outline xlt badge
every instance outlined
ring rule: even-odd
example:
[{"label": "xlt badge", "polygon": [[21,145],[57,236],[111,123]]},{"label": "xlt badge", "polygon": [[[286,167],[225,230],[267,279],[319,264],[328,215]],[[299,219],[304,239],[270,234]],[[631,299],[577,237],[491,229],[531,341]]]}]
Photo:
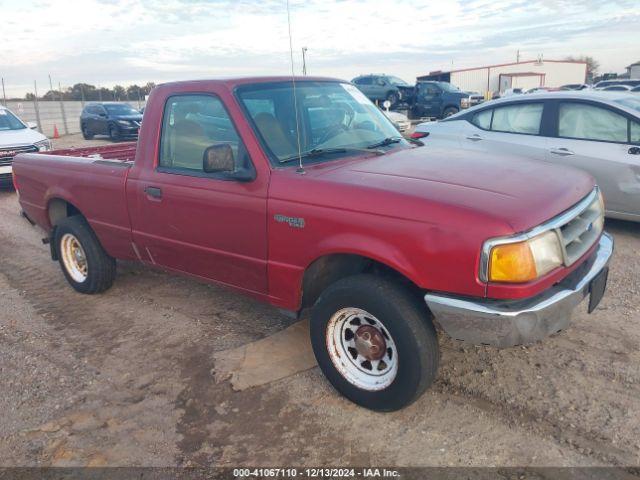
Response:
[{"label": "xlt badge", "polygon": [[291,217],[280,214],[277,214],[273,216],[275,220],[280,223],[287,223],[290,227],[297,228],[305,228],[305,222],[304,218],[298,217]]}]

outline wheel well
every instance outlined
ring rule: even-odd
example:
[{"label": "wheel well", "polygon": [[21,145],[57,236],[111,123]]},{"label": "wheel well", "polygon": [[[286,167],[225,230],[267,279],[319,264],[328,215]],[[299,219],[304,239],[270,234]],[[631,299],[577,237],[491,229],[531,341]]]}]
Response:
[{"label": "wheel well", "polygon": [[53,228],[60,220],[65,218],[77,215],[83,216],[79,209],[72,204],[62,199],[54,199],[49,202],[48,213],[50,223]]},{"label": "wheel well", "polygon": [[395,279],[395,280],[404,284],[413,291],[418,293],[422,290],[406,276],[394,269],[382,263],[367,257],[353,254],[334,254],[321,257],[313,262],[305,271],[302,284],[302,309],[313,306],[316,301],[325,289],[340,279],[361,273],[369,273]]}]

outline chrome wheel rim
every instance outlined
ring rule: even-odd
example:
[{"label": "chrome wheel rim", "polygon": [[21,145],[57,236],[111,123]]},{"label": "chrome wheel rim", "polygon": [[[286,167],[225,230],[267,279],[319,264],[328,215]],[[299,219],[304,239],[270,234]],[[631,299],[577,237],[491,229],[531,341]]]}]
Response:
[{"label": "chrome wheel rim", "polygon": [[86,280],[88,272],[88,267],[85,253],[79,241],[74,235],[68,233],[63,235],[60,243],[61,257],[66,270],[73,280],[79,283],[81,283]]},{"label": "chrome wheel rim", "polygon": [[395,379],[398,369],[398,357],[395,343],[388,330],[380,320],[364,310],[350,307],[339,310],[331,317],[326,330],[326,344],[329,355],[334,366],[347,381],[358,388],[369,391],[378,391],[387,388]]}]

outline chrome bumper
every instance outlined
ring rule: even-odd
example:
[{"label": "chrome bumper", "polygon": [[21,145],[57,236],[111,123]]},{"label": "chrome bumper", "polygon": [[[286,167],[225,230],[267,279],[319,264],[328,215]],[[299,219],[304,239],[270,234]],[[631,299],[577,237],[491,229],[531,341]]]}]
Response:
[{"label": "chrome bumper", "polygon": [[444,331],[453,338],[473,343],[505,347],[536,342],[569,326],[572,311],[590,292],[591,281],[607,266],[613,251],[614,242],[611,236],[604,232],[594,254],[566,278],[544,292],[532,298],[515,300],[474,299],[431,293],[426,294],[424,298],[429,308]]}]

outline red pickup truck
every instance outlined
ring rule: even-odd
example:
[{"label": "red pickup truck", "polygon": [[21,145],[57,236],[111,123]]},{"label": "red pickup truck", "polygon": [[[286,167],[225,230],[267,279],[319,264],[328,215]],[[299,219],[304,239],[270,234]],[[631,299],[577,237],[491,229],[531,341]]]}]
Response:
[{"label": "red pickup truck", "polygon": [[231,287],[297,315],[311,307],[311,340],[319,365],[335,388],[354,402],[375,410],[397,410],[415,400],[435,379],[439,356],[436,327],[457,339],[503,347],[534,342],[567,327],[572,309],[587,297],[592,311],[604,293],[613,241],[603,230],[603,200],[592,178],[579,171],[513,158],[499,158],[461,151],[439,151],[414,145],[402,138],[383,114],[351,84],[332,79],[307,77],[178,82],[162,85],[151,92],[137,143],[17,156],[14,163],[15,181],[24,215],[47,232],[46,241],[70,284],[79,292],[93,294],[108,289],[116,278],[116,259],[132,260]]}]

